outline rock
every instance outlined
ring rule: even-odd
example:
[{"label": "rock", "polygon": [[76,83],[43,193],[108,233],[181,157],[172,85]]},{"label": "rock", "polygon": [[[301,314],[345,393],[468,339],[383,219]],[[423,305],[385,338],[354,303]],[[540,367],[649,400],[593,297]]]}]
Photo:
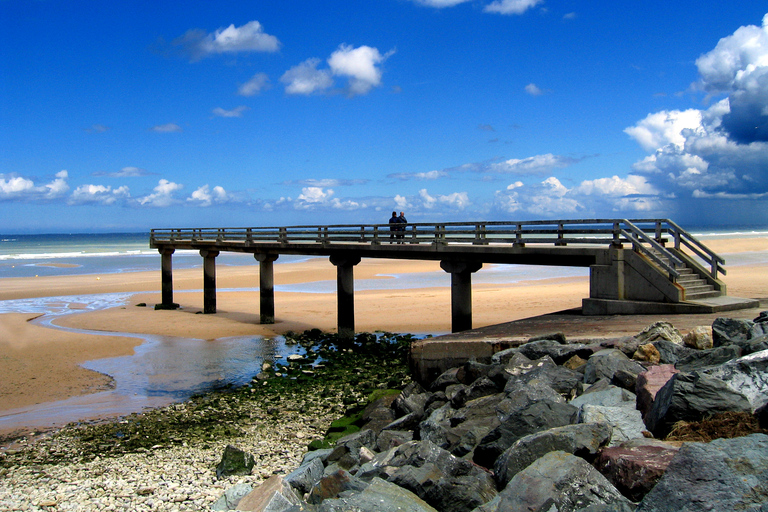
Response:
[{"label": "rock", "polygon": [[566,361],[563,366],[572,370],[576,370],[583,367],[587,362],[587,360],[582,358],[577,355],[574,355]]},{"label": "rock", "polygon": [[432,382],[430,386],[430,390],[434,392],[439,391],[443,391],[450,385],[459,384],[458,376],[459,368],[453,368],[447,370],[440,375]]},{"label": "rock", "polygon": [[300,498],[296,495],[291,486],[281,477],[277,475],[273,475],[242,498],[237,505],[237,510],[249,512],[279,512],[287,510],[301,502]]},{"label": "rock", "polygon": [[728,345],[704,350],[698,350],[683,358],[679,359],[675,365],[676,368],[682,371],[690,371],[723,364],[731,360],[739,358],[742,354],[742,349],[736,345]]},{"label": "rock", "polygon": [[666,340],[678,345],[683,345],[683,338],[678,330],[671,324],[665,321],[660,321],[652,324],[647,327],[637,335],[634,337],[642,344],[653,343],[660,340]]},{"label": "rock", "polygon": [[490,378],[484,376],[477,379],[470,385],[462,388],[452,397],[451,402],[452,407],[459,409],[463,407],[466,402],[489,395],[493,395],[497,394],[504,389],[502,385],[500,389]]},{"label": "rock", "polygon": [[412,382],[407,385],[395,399],[392,405],[397,417],[404,416],[414,412],[417,416],[423,416],[424,412],[424,407],[428,396],[424,389],[417,382]]},{"label": "rock", "polygon": [[516,410],[497,427],[484,437],[475,449],[473,461],[483,467],[492,468],[497,458],[518,439],[527,435],[552,428],[575,423],[578,409],[570,405],[541,400]]},{"label": "rock", "polygon": [[637,401],[635,405],[645,419],[652,406],[657,393],[675,374],[680,372],[672,364],[665,365],[653,366],[646,371],[639,374],[637,378],[636,391]]},{"label": "rock", "polygon": [[580,510],[592,504],[630,503],[613,485],[594,468],[581,458],[562,451],[554,451],[538,459],[522,471],[516,474],[499,494],[497,498],[479,509],[483,512],[498,512],[513,511],[572,512]]},{"label": "rock", "polygon": [[528,343],[540,341],[544,340],[549,341],[554,341],[560,344],[566,344],[567,342],[565,334],[562,332],[556,332],[554,333],[546,334],[532,337],[528,339]]},{"label": "rock", "polygon": [[648,362],[654,364],[658,364],[661,358],[660,353],[652,343],[648,343],[639,346],[633,355],[631,359]]},{"label": "rock", "polygon": [[716,347],[732,344],[739,341],[748,341],[750,330],[754,323],[749,320],[725,318],[723,317],[716,319],[713,323],[712,327],[713,341],[713,346]]},{"label": "rock", "polygon": [[528,435],[519,439],[496,460],[494,467],[494,475],[499,488],[504,488],[511,479],[519,472],[541,457],[553,451],[561,451],[573,454],[590,461],[596,456],[600,448],[607,445],[612,435],[612,428],[606,423],[591,423],[568,425]]},{"label": "rock", "polygon": [[648,428],[657,438],[662,438],[668,434],[674,424],[678,421],[699,421],[709,414],[728,411],[751,412],[752,408],[748,399],[743,395],[732,388],[721,379],[699,372],[677,373],[659,391],[650,410],[645,417],[645,421]]},{"label": "rock", "polygon": [[589,358],[585,369],[583,381],[587,383],[593,383],[603,378],[610,380],[619,369],[636,375],[646,370],[645,367],[631,360],[621,351],[617,349],[604,349],[596,353]]},{"label": "rock", "polygon": [[564,396],[570,396],[574,394],[583,377],[580,373],[561,366],[556,365],[550,357],[546,356],[537,360],[533,361],[528,365],[519,366],[512,369],[507,368],[507,372],[511,374],[505,386],[504,391],[509,394],[537,380],[545,384]]},{"label": "rock", "polygon": [[622,388],[634,393],[636,387],[638,374],[625,370],[619,369],[614,374],[610,382],[614,385]]},{"label": "rock", "polygon": [[334,499],[341,493],[345,491],[349,491],[360,492],[367,488],[369,484],[353,476],[347,471],[340,469],[329,474],[320,479],[310,492],[308,498],[308,502],[312,504],[319,504],[325,500]]},{"label": "rock", "polygon": [[495,353],[491,356],[491,360],[492,364],[497,365],[507,365],[510,360],[514,357],[514,355],[519,353],[517,347],[505,349]]},{"label": "rock", "polygon": [[543,339],[538,341],[533,341],[520,346],[518,349],[520,353],[533,360],[548,356],[557,364],[562,364],[572,357],[577,355],[584,358],[588,358],[593,352],[583,344],[564,344],[559,341],[550,339]]},{"label": "rock", "polygon": [[375,448],[376,442],[375,433],[371,430],[363,430],[343,437],[337,440],[336,445],[332,452],[327,456],[327,461],[331,463],[337,462],[343,469],[350,469],[360,462],[360,447]]},{"label": "rock", "polygon": [[428,489],[424,498],[426,502],[433,506],[441,512],[463,512],[473,510],[494,498],[497,494],[493,479],[487,472],[482,479],[475,475],[464,475],[452,477],[440,478],[432,487]]},{"label": "rock", "polygon": [[438,512],[411,492],[396,485],[375,477],[371,484],[361,492],[338,498],[323,501],[317,512],[347,512],[351,511],[362,512]]},{"label": "rock", "polygon": [[216,511],[226,511],[236,509],[237,504],[242,498],[253,490],[252,484],[238,484],[227,489],[221,497],[211,506],[211,510]]},{"label": "rock", "polygon": [[413,431],[384,430],[377,435],[376,447],[378,451],[382,452],[401,445],[405,443],[413,440]]},{"label": "rock", "polygon": [[[741,341],[736,343],[742,350],[742,355],[747,355],[765,350],[768,350],[768,334],[756,338],[752,338],[747,341]],[[764,322],[760,325],[768,326],[768,323]]]},{"label": "rock", "polygon": [[588,390],[583,394],[568,402],[575,407],[580,407],[585,404],[604,406],[615,406],[635,408],[636,402],[636,398],[635,394],[625,389],[614,386],[609,384],[605,389],[594,391]]},{"label": "rock", "polygon": [[222,458],[216,469],[216,475],[219,479],[234,475],[246,475],[250,474],[255,462],[253,455],[231,445],[226,445]]},{"label": "rock", "polygon": [[707,326],[696,326],[683,337],[683,340],[685,346],[699,350],[704,350],[714,348],[711,328]]},{"label": "rock", "polygon": [[285,481],[298,491],[302,496],[306,493],[310,492],[323,476],[324,466],[322,459],[318,457],[312,459],[307,463],[303,464],[285,477]]},{"label": "rock", "polygon": [[758,317],[753,320],[754,323],[759,323],[768,322],[768,311],[763,311],[759,313]]},{"label": "rock", "polygon": [[448,427],[445,432],[447,445],[443,447],[454,455],[461,457],[471,452],[483,437],[500,424],[497,409],[500,403],[506,398],[503,393],[478,398],[467,403],[450,418]]},{"label": "rock", "polygon": [[761,434],[753,434],[745,437],[730,439],[717,439],[707,443],[684,443],[657,484],[645,497],[637,508],[638,512],[664,512],[672,510],[686,512],[705,510],[731,511],[740,510],[764,510],[768,499],[768,436]]},{"label": "rock", "polygon": [[677,344],[666,340],[659,340],[653,343],[660,355],[660,364],[676,364],[679,360],[688,356],[696,351],[681,344]]},{"label": "rock", "polygon": [[391,394],[379,398],[368,405],[363,411],[361,417],[363,424],[361,430],[369,429],[378,434],[383,428],[393,422],[397,417],[392,405],[399,395]]},{"label": "rock", "polygon": [[612,437],[608,446],[614,446],[626,441],[634,439],[643,438],[646,430],[646,426],[639,411],[633,408],[621,407],[599,406],[587,404],[580,407],[578,419],[580,423],[609,423],[613,429]]},{"label": "rock", "polygon": [[751,354],[728,362],[722,365],[701,370],[701,372],[721,380],[728,384],[731,388],[745,396],[750,402],[753,412],[768,403],[768,350]]},{"label": "rock", "polygon": [[619,445],[602,449],[593,464],[624,496],[635,502],[639,502],[657,483],[680,448],[672,444],[650,439],[634,439]]}]

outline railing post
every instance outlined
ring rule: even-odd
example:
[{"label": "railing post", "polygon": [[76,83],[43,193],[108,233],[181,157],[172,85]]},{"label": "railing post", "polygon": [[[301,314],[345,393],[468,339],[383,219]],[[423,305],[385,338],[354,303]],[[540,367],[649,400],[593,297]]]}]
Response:
[{"label": "railing post", "polygon": [[373,232],[372,236],[371,245],[380,245],[381,243],[379,239],[379,231],[378,226],[374,225],[373,228]]},{"label": "railing post", "polygon": [[665,245],[664,238],[663,240],[662,233],[662,222],[657,220],[655,224],[655,238],[656,242],[663,246]]},{"label": "railing post", "polygon": [[612,246],[617,248],[621,248],[622,246],[621,240],[620,237],[620,222],[614,222],[613,225],[613,229],[612,231],[613,235]]},{"label": "railing post", "polygon": [[279,243],[283,244],[287,244],[288,243],[287,234],[287,229],[284,227],[280,227],[279,230],[279,234],[278,239]]},{"label": "railing post", "polygon": [[557,241],[555,242],[555,246],[566,246],[567,244],[564,240],[564,224],[561,222],[558,223],[558,228]]},{"label": "railing post", "polygon": [[522,223],[518,223],[516,224],[515,235],[515,240],[513,244],[513,246],[522,247],[526,246],[525,245],[522,238]]}]

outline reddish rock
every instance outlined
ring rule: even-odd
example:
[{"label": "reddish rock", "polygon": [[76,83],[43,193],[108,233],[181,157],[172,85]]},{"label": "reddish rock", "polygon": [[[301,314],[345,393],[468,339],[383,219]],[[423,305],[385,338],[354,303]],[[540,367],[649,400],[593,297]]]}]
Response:
[{"label": "reddish rock", "polygon": [[651,439],[636,439],[615,447],[603,448],[594,463],[595,467],[626,497],[635,502],[640,501],[656,484],[666,471],[667,467],[679,450],[678,446]]},{"label": "reddish rock", "polygon": [[637,396],[637,409],[641,412],[644,419],[652,406],[657,392],[671,379],[673,375],[680,372],[671,364],[666,364],[652,367],[646,371],[638,374],[635,392]]}]

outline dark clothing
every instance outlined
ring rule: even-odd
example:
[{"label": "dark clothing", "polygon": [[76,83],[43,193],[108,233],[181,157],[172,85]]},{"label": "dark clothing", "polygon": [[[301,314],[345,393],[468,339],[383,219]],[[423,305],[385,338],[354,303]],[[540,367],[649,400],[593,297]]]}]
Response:
[{"label": "dark clothing", "polygon": [[400,218],[393,214],[393,216],[389,219],[390,237],[390,243],[395,238],[396,234],[400,229]]},{"label": "dark clothing", "polygon": [[[407,219],[401,214],[398,218],[399,225],[397,229],[398,232],[397,237],[399,239],[404,239],[407,221]],[[400,242],[398,243],[402,243],[404,242]]]}]

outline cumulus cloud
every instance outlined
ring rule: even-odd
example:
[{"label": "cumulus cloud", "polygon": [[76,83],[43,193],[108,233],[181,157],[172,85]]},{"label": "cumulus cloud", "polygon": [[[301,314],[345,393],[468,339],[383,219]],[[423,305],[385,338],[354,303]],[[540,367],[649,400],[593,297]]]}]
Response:
[{"label": "cumulus cloud", "polygon": [[[333,196],[336,193],[331,189],[324,189],[320,187],[311,186],[302,188],[302,192],[293,203],[294,209],[307,210],[325,209],[344,210],[350,211],[367,208],[367,204],[349,199],[344,200]],[[284,197],[277,204],[284,202]]]},{"label": "cumulus cloud", "polygon": [[722,38],[713,50],[703,55],[696,61],[700,77],[694,88],[706,92],[711,96],[722,95],[726,96],[705,109],[673,110],[653,113],[625,130],[640,146],[651,154],[634,164],[633,169],[636,174],[644,175],[657,189],[665,190],[681,199],[704,199],[743,200],[759,197],[768,190],[768,14],[763,19],[762,27],[752,26],[740,27],[733,35]]},{"label": "cumulus cloud", "polygon": [[509,15],[519,15],[536,6],[544,2],[542,0],[496,0],[484,7],[484,11],[494,13]]},{"label": "cumulus cloud", "polygon": [[156,125],[149,130],[159,133],[168,133],[183,132],[182,128],[176,123],[168,123],[161,125]]},{"label": "cumulus cloud", "polygon": [[153,190],[153,193],[146,196],[141,197],[137,199],[138,204],[143,206],[166,207],[179,202],[174,197],[174,193],[182,189],[183,185],[175,183],[165,179],[161,179]]},{"label": "cumulus cloud", "polygon": [[452,210],[464,210],[470,203],[467,192],[455,192],[450,194],[444,195],[431,196],[426,189],[421,189],[419,192],[419,196],[422,202],[422,206],[427,209],[432,209],[441,206],[447,207]]},{"label": "cumulus cloud", "polygon": [[289,185],[296,185],[314,187],[327,187],[360,185],[368,183],[371,180],[365,179],[305,179],[303,180],[287,181],[282,184]]},{"label": "cumulus cloud", "polygon": [[393,173],[388,175],[387,178],[400,180],[404,181],[411,180],[433,180],[449,176],[448,175],[448,172],[444,170],[435,170],[431,171],[412,173]]},{"label": "cumulus cloud", "polygon": [[131,197],[127,186],[121,186],[114,189],[109,186],[88,184],[77,187],[73,192],[68,201],[69,204],[92,204],[111,205],[119,200]]},{"label": "cumulus cloud", "polygon": [[187,198],[187,202],[198,206],[207,207],[213,204],[222,204],[227,202],[231,199],[228,194],[222,186],[216,186],[211,189],[208,184],[207,184],[200,187],[191,194],[189,198]]},{"label": "cumulus cloud", "polygon": [[188,31],[182,36],[173,41],[173,45],[181,49],[191,60],[196,61],[214,55],[227,53],[250,52],[276,52],[280,47],[280,42],[276,37],[265,33],[261,24],[255,20],[238,27],[233,24],[225,28],[220,28],[211,34],[199,29],[193,29]]},{"label": "cumulus cloud", "polygon": [[334,83],[330,70],[320,70],[316,68],[320,63],[320,59],[315,58],[311,58],[288,70],[281,76],[280,80],[285,86],[285,93],[292,95],[310,95],[314,93],[321,92],[332,87]]},{"label": "cumulus cloud", "polygon": [[16,200],[29,201],[52,200],[62,197],[70,188],[67,182],[68,176],[68,171],[63,170],[56,173],[55,178],[51,181],[42,185],[35,185],[34,181],[28,178],[12,175],[11,177],[0,173],[0,200]]},{"label": "cumulus cloud", "polygon": [[226,110],[219,107],[215,108],[212,112],[215,116],[220,117],[231,118],[238,117],[242,117],[242,114],[250,109],[249,107],[242,105],[230,110]]},{"label": "cumulus cloud", "polygon": [[286,94],[307,95],[326,91],[334,86],[334,76],[347,78],[348,82],[346,92],[348,96],[352,96],[366,94],[372,89],[381,85],[382,73],[380,66],[393,52],[382,55],[378,49],[367,46],[361,46],[356,48],[343,44],[327,59],[328,69],[318,69],[321,59],[311,58],[285,72],[279,80],[286,85]]},{"label": "cumulus cloud", "polygon": [[546,92],[543,90],[535,84],[534,83],[530,83],[524,87],[525,91],[525,92],[532,96],[538,96],[542,95]]},{"label": "cumulus cloud", "polygon": [[528,175],[541,175],[550,173],[555,169],[567,167],[579,161],[573,158],[547,153],[549,154],[538,155],[521,159],[510,159],[502,162],[494,163],[478,168],[477,171],[509,174]]},{"label": "cumulus cloud", "polygon": [[270,87],[268,75],[265,73],[256,73],[249,81],[241,85],[238,89],[238,94],[242,96],[253,96]]}]

